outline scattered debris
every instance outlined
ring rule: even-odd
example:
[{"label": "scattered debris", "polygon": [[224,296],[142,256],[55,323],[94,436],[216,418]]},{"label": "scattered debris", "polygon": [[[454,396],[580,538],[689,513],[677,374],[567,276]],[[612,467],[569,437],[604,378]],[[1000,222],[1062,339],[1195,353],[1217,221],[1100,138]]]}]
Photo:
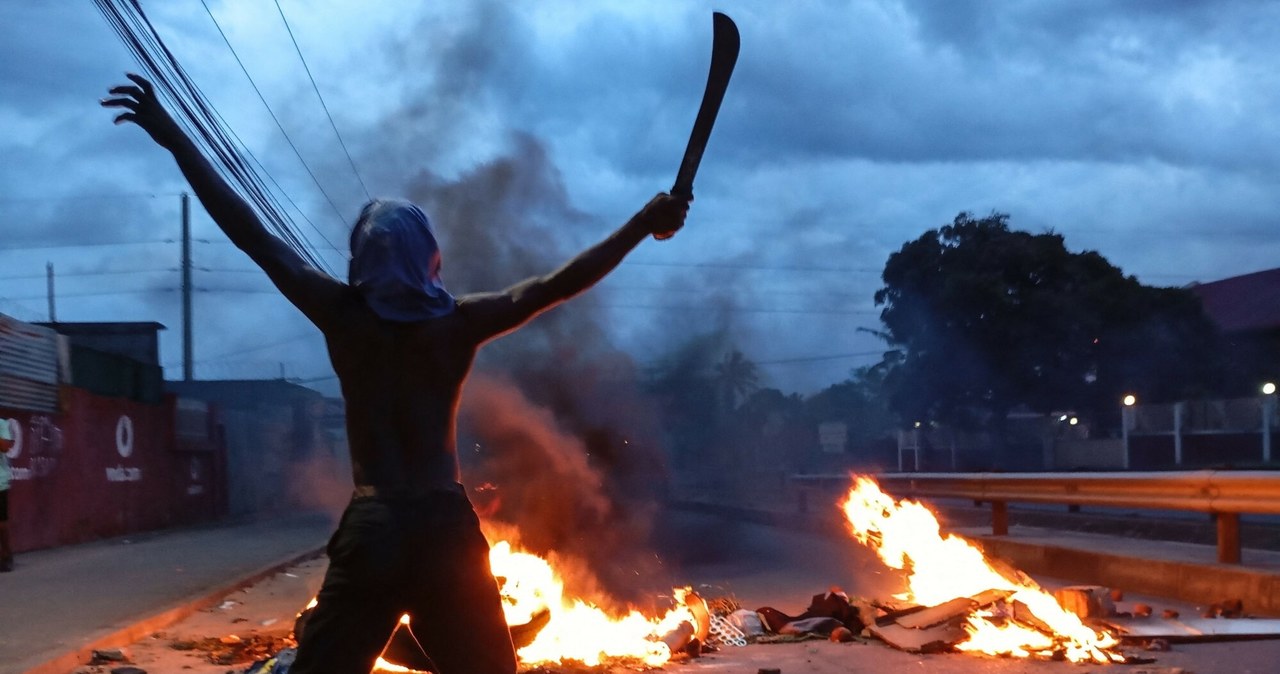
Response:
[{"label": "scattered debris", "polygon": [[1115,606],[1111,596],[1111,590],[1098,586],[1067,586],[1054,592],[1054,597],[1062,608],[1075,614],[1083,619],[1101,618],[1110,616],[1115,613]]},{"label": "scattered debris", "polygon": [[288,637],[267,635],[253,635],[246,637],[231,635],[224,637],[211,637],[198,640],[185,640],[170,642],[170,648],[182,651],[203,651],[208,662],[219,665],[246,664],[269,658],[282,650],[296,645],[293,639]]},{"label": "scattered debris", "polygon": [[871,634],[897,649],[913,653],[936,653],[946,651],[967,637],[960,618],[924,629],[919,629],[904,627],[896,623],[891,623],[884,625],[872,625],[867,628]]},{"label": "scattered debris", "polygon": [[126,650],[118,648],[111,649],[93,649],[89,665],[100,665],[115,662],[129,662],[129,657]]}]

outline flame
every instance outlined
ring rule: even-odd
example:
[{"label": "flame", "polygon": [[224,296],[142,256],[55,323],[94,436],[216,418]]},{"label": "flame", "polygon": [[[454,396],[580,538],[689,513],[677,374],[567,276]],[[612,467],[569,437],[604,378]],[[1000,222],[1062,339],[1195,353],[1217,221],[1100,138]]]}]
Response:
[{"label": "flame", "polygon": [[[500,590],[506,622],[510,626],[524,625],[543,612],[549,612],[549,619],[532,643],[517,651],[518,660],[524,665],[577,661],[589,666],[599,665],[605,658],[635,658],[652,667],[660,666],[670,660],[672,653],[661,638],[685,622],[697,625],[694,616],[684,604],[686,590],[676,589],[674,595],[679,605],[659,618],[651,619],[634,610],[622,616],[612,616],[594,604],[566,593],[564,580],[548,561],[534,554],[514,550],[509,541],[499,541],[490,548],[490,565],[494,576],[503,580]],[[374,672],[412,672],[416,671],[380,658],[375,663]],[[409,616],[404,614],[399,622],[409,625]]]},{"label": "flame", "polygon": [[598,665],[605,657],[634,657],[651,666],[659,666],[671,658],[669,647],[658,639],[685,621],[694,622],[692,614],[682,605],[670,610],[662,618],[651,619],[634,610],[623,616],[614,617],[590,602],[566,595],[564,582],[547,561],[531,553],[515,551],[507,541],[501,541],[491,547],[490,564],[495,577],[506,579],[501,588],[507,622],[510,626],[527,623],[538,613],[549,609],[551,618],[533,642],[518,651],[518,660],[527,665],[574,660],[590,666]]},{"label": "flame", "polygon": [[1010,579],[991,566],[978,548],[956,535],[941,535],[939,523],[933,513],[921,503],[908,500],[898,501],[882,492],[874,479],[857,475],[854,486],[840,505],[856,539],[875,550],[888,567],[907,571],[908,590],[902,597],[917,604],[933,606],[958,597],[971,597],[987,590],[1005,590],[1012,593],[1007,602],[1024,604],[1036,618],[1053,632],[1053,636],[981,611],[969,616],[965,628],[970,638],[956,646],[957,650],[1018,657],[1051,656],[1058,650],[1071,662],[1093,662],[1101,664],[1124,661],[1122,656],[1109,650],[1119,643],[1113,635],[1098,632],[1085,625],[1077,615],[1060,607],[1056,599],[1027,578]]}]

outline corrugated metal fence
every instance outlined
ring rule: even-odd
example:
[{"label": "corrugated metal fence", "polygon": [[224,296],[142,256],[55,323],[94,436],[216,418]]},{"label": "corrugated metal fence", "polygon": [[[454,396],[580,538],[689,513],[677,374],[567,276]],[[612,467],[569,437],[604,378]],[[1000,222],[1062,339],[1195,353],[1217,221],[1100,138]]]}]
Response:
[{"label": "corrugated metal fence", "polygon": [[42,412],[56,412],[58,408],[59,360],[59,336],[54,330],[25,323],[0,313],[0,406]]}]

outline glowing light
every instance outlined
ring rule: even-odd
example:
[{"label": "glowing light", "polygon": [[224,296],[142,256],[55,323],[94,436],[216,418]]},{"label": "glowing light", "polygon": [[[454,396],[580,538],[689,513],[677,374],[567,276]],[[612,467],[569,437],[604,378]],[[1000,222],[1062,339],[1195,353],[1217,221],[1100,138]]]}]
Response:
[{"label": "glowing light", "polygon": [[1261,390],[1263,394],[1268,395],[1274,394],[1276,391],[1276,384],[1272,382],[1267,382],[1262,385]]},{"label": "glowing light", "polygon": [[1125,406],[1132,406],[1136,404],[1137,400],[1136,396],[1132,394],[1128,394],[1123,397],[1122,401]]}]

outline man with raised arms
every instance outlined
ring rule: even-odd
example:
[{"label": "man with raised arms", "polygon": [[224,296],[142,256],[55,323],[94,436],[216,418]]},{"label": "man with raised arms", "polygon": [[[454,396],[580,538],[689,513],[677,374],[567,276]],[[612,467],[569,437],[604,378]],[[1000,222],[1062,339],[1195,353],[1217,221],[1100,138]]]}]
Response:
[{"label": "man with raised arms", "polygon": [[114,121],[135,123],[172,154],[205,209],[230,240],[260,266],[278,289],[322,331],[346,404],[346,420],[355,484],[354,494],[328,547],[330,563],[312,615],[302,632],[293,674],[368,674],[402,614],[410,614],[414,631],[441,674],[511,674],[517,667],[496,584],[488,564],[488,546],[461,482],[454,434],[460,393],[479,347],[592,286],[621,262],[624,256],[648,236],[668,237],[683,226],[689,203],[686,199],[659,193],[618,230],[549,274],[524,280],[502,291],[451,297],[440,279],[441,254],[428,218],[417,206],[402,200],[375,200],[365,205],[351,233],[350,277],[346,284],[312,267],[280,239],[269,233],[251,207],[227,184],[159,103],[149,81],[130,73],[133,84],[114,87],[101,105],[124,110]]}]

